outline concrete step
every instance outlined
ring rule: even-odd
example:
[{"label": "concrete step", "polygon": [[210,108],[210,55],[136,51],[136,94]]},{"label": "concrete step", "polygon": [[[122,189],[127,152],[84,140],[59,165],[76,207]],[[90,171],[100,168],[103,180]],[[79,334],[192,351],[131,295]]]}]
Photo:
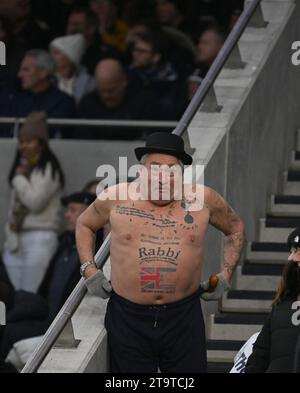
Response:
[{"label": "concrete step", "polygon": [[285,171],[283,175],[283,194],[286,195],[292,195],[299,196],[300,194],[300,180],[299,171]]},{"label": "concrete step", "polygon": [[300,171],[300,151],[292,151],[290,156],[290,160],[289,169],[296,170]]},{"label": "concrete step", "polygon": [[211,361],[213,362],[208,362],[207,369],[208,369],[208,373],[212,373],[214,374],[218,373],[218,374],[222,373],[226,374],[229,373],[232,368],[232,362],[221,362],[215,361],[217,362]]},{"label": "concrete step", "polygon": [[255,313],[267,313],[271,311],[272,303],[274,299],[275,295],[275,291],[268,291],[246,290],[229,290],[223,297],[221,301],[221,312],[235,312],[239,313],[243,312],[248,313],[250,312]]},{"label": "concrete step", "polygon": [[281,263],[271,264],[257,263],[251,262],[247,260],[244,260],[244,262],[242,266],[242,277],[252,276],[256,276],[258,280],[259,279],[262,278],[266,276],[269,277],[273,277],[277,279],[281,277],[285,262]]},{"label": "concrete step", "polygon": [[244,345],[244,341],[220,340],[207,340],[206,345],[207,343],[207,353],[208,363],[226,363],[229,368],[228,372],[232,367],[234,358],[238,352],[242,347]]},{"label": "concrete step", "polygon": [[269,217],[260,219],[259,236],[259,240],[262,242],[275,242],[282,243],[286,241],[288,237],[292,230],[300,226],[300,217],[273,217],[269,216]]},{"label": "concrete step", "polygon": [[287,262],[288,257],[289,253],[288,252],[286,243],[266,242],[248,242],[246,250],[245,259],[250,263],[255,262],[253,263],[268,264],[283,264]]},{"label": "concrete step", "polygon": [[227,363],[232,365],[230,368],[232,368],[234,362],[234,359],[238,351],[233,351],[215,350],[207,350],[207,358],[208,362],[213,363],[211,362],[220,363]]},{"label": "concrete step", "polygon": [[280,195],[271,195],[269,201],[267,211],[268,215],[279,217],[287,217],[291,216],[296,217],[300,217],[300,196]]},{"label": "concrete step", "polygon": [[249,313],[251,314],[241,313],[232,313],[228,314],[219,314],[218,315],[212,314],[207,319],[206,329],[206,333],[207,339],[216,340],[231,340],[246,341],[255,333],[260,331],[266,319],[269,314],[257,314]]},{"label": "concrete step", "polygon": [[[243,266],[238,266],[235,272],[232,283],[232,289],[237,290],[246,290],[271,291],[275,290],[278,286],[280,281],[280,275],[282,269],[279,270],[280,272],[278,275],[265,274],[261,275],[257,275],[253,272],[252,274],[243,274]],[[258,265],[264,267],[267,265]]]}]

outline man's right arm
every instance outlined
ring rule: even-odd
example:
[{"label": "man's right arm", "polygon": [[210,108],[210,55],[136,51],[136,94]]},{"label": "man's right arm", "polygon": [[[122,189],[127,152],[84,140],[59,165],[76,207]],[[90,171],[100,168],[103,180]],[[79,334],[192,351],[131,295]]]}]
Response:
[{"label": "man's right arm", "polygon": [[[98,230],[102,227],[109,221],[109,217],[111,205],[111,201],[107,200],[102,201],[97,198],[95,202],[89,206],[77,220],[76,229],[76,240],[77,248],[79,255],[81,263],[83,263],[94,259],[94,249],[95,235]],[[97,267],[94,265],[90,265],[85,271],[85,278],[87,279],[93,275],[97,272]]]}]

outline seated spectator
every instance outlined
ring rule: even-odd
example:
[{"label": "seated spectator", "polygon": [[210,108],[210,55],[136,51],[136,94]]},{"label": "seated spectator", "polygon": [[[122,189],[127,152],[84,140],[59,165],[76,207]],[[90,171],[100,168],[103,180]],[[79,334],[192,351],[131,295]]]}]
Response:
[{"label": "seated spectator", "polygon": [[81,7],[73,9],[68,18],[67,30],[67,34],[82,34],[85,39],[86,49],[81,61],[81,64],[87,68],[88,72],[92,75],[94,75],[96,65],[105,58],[121,58],[121,53],[113,46],[103,43],[101,36],[98,31],[98,21],[96,16],[90,9]]},{"label": "seated spectator", "polygon": [[[83,98],[78,109],[78,117],[86,119],[106,119],[151,120],[157,117],[157,111],[155,99],[151,93],[146,91],[137,90],[136,85],[130,82],[120,62],[114,59],[105,59],[100,62],[96,69],[96,75],[97,89]],[[119,131],[108,128],[94,129],[88,128],[76,132],[77,138],[90,139],[109,139],[113,138],[134,139],[138,134],[134,131],[129,133],[124,129]]]},{"label": "seated spectator", "polygon": [[40,286],[37,294],[22,291],[16,292],[14,308],[7,314],[7,323],[2,340],[0,344],[0,359],[5,360],[9,352],[12,348],[14,344],[22,340],[42,335],[44,334],[77,284],[80,278],[80,263],[75,242],[75,228],[77,219],[86,208],[94,201],[95,197],[88,193],[79,192],[71,195],[62,199],[62,203],[66,206],[65,221],[66,219],[66,230],[60,237],[56,253],[51,260],[49,267]]},{"label": "seated spectator", "polygon": [[[165,26],[161,27],[156,20],[146,19],[137,19],[136,21],[132,21],[129,26],[128,43],[130,50],[132,48],[136,39],[139,34],[160,34],[164,37],[163,40],[168,42],[168,59],[175,67],[178,73],[179,79],[185,79],[194,69],[196,62],[196,47],[191,39],[183,32],[171,27]],[[132,61],[132,57],[127,55],[131,59],[128,64]]]},{"label": "seated spectator", "polygon": [[84,37],[80,34],[76,34],[57,38],[50,43],[50,51],[56,64],[56,76],[58,83],[58,88],[65,93],[73,97],[77,103],[81,100],[83,96],[95,89],[96,85],[93,77],[89,75],[85,68],[80,65],[81,59],[85,49],[85,42]]},{"label": "seated spectator", "polygon": [[[0,116],[17,117],[25,117],[33,111],[45,111],[49,117],[56,118],[68,118],[73,117],[75,110],[74,100],[54,86],[53,79],[55,72],[55,64],[53,59],[47,52],[38,50],[28,51],[23,60],[18,74],[21,85],[21,90],[14,87],[9,87],[1,89],[0,94]],[[51,136],[55,136],[57,130],[51,130]],[[2,131],[1,136],[7,136]]]},{"label": "seated spectator", "polygon": [[144,88],[153,92],[157,97],[159,106],[161,113],[161,119],[166,120],[178,120],[184,111],[183,103],[185,103],[185,98],[180,85],[175,67],[168,61],[168,44],[164,35],[152,32],[153,33],[143,33],[136,35],[132,51],[132,63],[129,69],[134,76],[139,80]]},{"label": "seated spectator", "polygon": [[6,240],[2,257],[10,279],[15,290],[24,290],[32,292],[36,292],[42,280],[51,258],[57,247],[57,234],[60,227],[60,194],[64,184],[64,176],[60,164],[48,145],[47,125],[45,113],[34,112],[29,115],[20,132],[18,147],[15,158],[9,176],[9,182],[12,189],[11,200],[11,205],[8,222],[6,226]]},{"label": "seated spectator", "polygon": [[116,0],[91,0],[90,3],[91,8],[97,16],[99,25],[99,31],[104,44],[110,45],[116,48],[121,52],[125,53],[127,46],[127,42],[126,40],[128,32],[128,28],[124,22],[118,18],[118,9]]},{"label": "seated spectator", "polygon": [[200,76],[204,78],[210,67],[214,61],[218,54],[224,43],[226,38],[226,34],[224,30],[218,26],[215,25],[210,27],[202,33],[199,39],[197,50],[197,57],[198,63],[196,67]]},{"label": "seated spectator", "polygon": [[162,27],[163,26],[167,26],[175,28],[179,30],[185,31],[185,22],[186,2],[182,0],[156,0],[156,7],[157,17]]}]

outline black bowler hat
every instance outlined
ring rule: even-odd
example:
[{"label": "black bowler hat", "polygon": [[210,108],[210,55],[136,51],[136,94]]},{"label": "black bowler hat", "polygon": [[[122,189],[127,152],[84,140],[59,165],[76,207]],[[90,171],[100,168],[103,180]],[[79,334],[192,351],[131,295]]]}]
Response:
[{"label": "black bowler hat", "polygon": [[300,228],[298,228],[293,231],[292,231],[288,237],[287,242],[287,244],[289,251],[294,247],[295,248],[300,248]]},{"label": "black bowler hat", "polygon": [[194,159],[184,151],[184,142],[182,138],[176,134],[164,132],[158,132],[152,134],[147,137],[145,147],[139,147],[135,149],[135,153],[138,160],[140,161],[142,157],[146,154],[153,153],[159,153],[171,155],[176,157],[180,159],[184,165],[191,165]]},{"label": "black bowler hat", "polygon": [[68,196],[61,198],[61,201],[64,206],[66,206],[70,203],[78,203],[83,204],[88,206],[94,202],[96,198],[96,195],[93,194],[88,192],[77,192],[79,193],[74,193]]}]

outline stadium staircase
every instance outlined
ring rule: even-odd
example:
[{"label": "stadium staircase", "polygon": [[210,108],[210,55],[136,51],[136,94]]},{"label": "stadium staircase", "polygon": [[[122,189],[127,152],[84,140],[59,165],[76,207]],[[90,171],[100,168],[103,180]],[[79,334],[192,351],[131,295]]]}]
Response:
[{"label": "stadium staircase", "polygon": [[292,230],[300,226],[300,129],[297,134],[295,150],[291,152],[288,170],[282,174],[282,186],[276,195],[268,195],[266,216],[258,221],[258,241],[248,242],[243,264],[238,267],[235,273],[231,289],[223,298],[219,305],[219,313],[210,315],[207,324],[207,341],[209,368],[209,372],[226,372],[231,369],[234,357],[245,342],[252,334],[259,332],[271,308],[272,302],[282,274],[283,267],[287,260],[288,252],[286,245],[287,237]]}]

